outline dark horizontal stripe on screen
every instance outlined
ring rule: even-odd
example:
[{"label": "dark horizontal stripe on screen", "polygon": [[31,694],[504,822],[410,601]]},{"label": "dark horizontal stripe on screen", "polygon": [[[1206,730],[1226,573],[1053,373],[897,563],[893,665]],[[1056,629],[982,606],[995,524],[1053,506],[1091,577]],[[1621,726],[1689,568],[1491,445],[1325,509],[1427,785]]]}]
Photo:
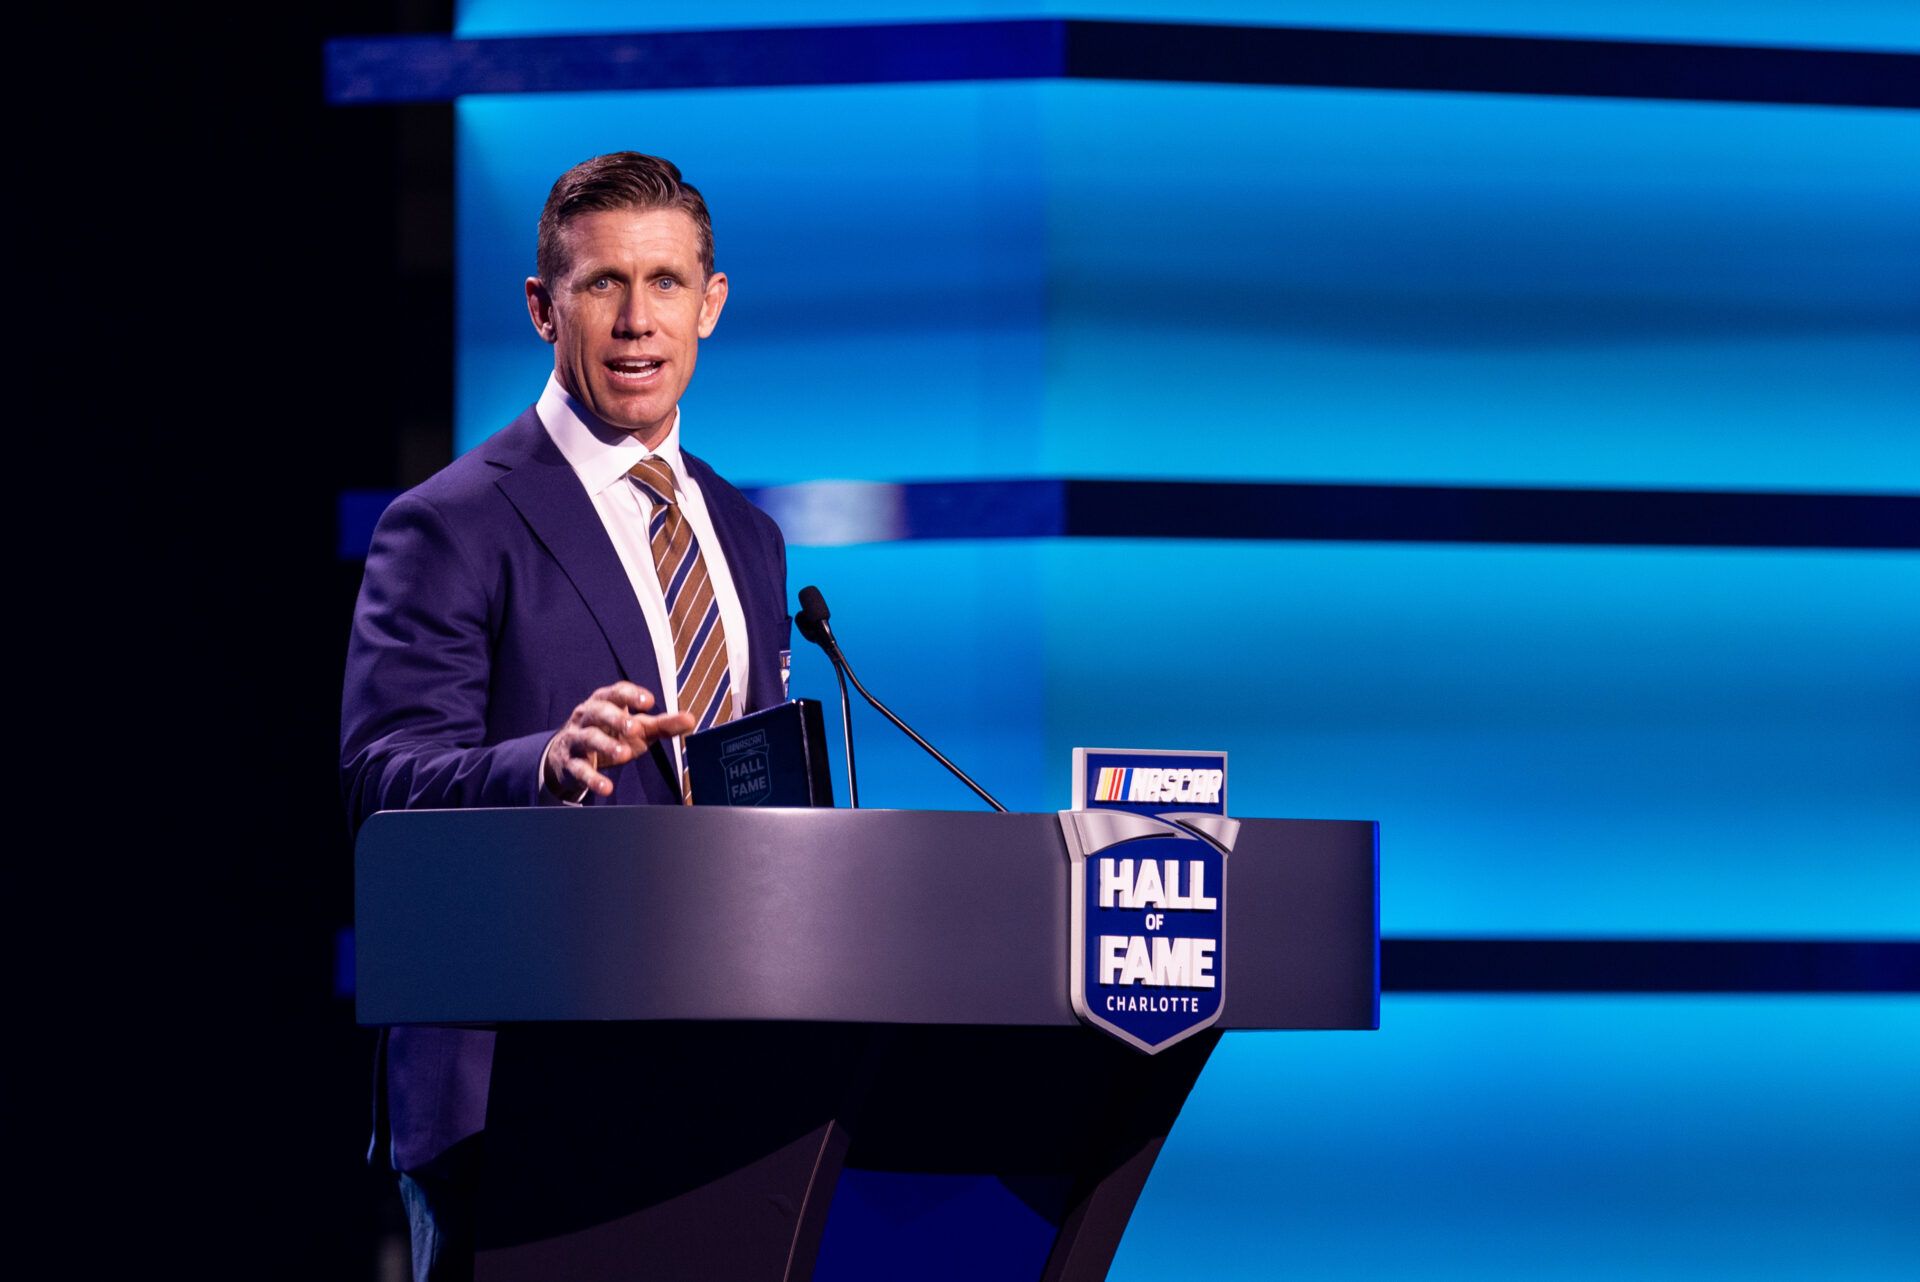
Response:
[{"label": "dark horizontal stripe on screen", "polygon": [[465,94],[541,93],[1057,78],[1065,65],[1065,23],[1044,20],[767,28],[460,39],[442,35],[335,39],[326,46],[326,96],[334,104],[441,101]]},{"label": "dark horizontal stripe on screen", "polygon": [[[791,543],[809,545],[991,538],[1113,538],[1783,548],[1920,549],[1920,496],[1708,491],[1568,489],[1271,482],[1011,479],[907,483],[820,482],[752,489],[747,494],[778,519]],[[343,560],[365,557],[375,523],[395,492],[355,490],[339,498],[337,552]]]},{"label": "dark horizontal stripe on screen", "polygon": [[1284,483],[1068,481],[1065,532],[1082,537],[1192,538],[1600,545],[1891,549],[1920,547],[1920,496],[1755,492]]},{"label": "dark horizontal stripe on screen", "polygon": [[1381,945],[1381,988],[1387,992],[1537,993],[1544,992],[1645,993],[1920,993],[1920,942],[1855,942],[1754,940],[1488,939],[1386,938]]},{"label": "dark horizontal stripe on screen", "polygon": [[456,39],[450,36],[341,37],[326,44],[326,93],[333,104],[445,101],[460,95],[1070,78],[1909,108],[1920,107],[1920,55],[1892,52],[1616,40],[1070,19],[1030,19]]},{"label": "dark horizontal stripe on screen", "polygon": [[1616,40],[1155,23],[1074,22],[1067,42],[1068,76],[1106,79],[1251,84],[1876,107],[1920,107],[1920,55],[1883,52]]}]

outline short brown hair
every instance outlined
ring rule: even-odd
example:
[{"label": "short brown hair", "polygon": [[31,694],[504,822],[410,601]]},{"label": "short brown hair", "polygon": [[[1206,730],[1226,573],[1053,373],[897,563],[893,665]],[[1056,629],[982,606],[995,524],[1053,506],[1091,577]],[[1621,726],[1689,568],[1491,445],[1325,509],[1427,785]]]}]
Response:
[{"label": "short brown hair", "polygon": [[710,278],[714,271],[714,245],[710,214],[700,191],[682,179],[680,169],[667,159],[630,151],[600,155],[573,166],[555,181],[538,220],[536,270],[541,280],[552,283],[568,269],[561,242],[564,225],[583,214],[621,210],[677,209],[687,214],[695,225],[703,274]]}]

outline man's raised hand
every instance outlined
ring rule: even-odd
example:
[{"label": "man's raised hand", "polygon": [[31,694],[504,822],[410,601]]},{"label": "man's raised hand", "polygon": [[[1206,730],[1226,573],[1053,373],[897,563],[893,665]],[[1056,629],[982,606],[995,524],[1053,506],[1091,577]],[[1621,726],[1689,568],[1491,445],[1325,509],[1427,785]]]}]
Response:
[{"label": "man's raised hand", "polygon": [[617,766],[644,754],[653,741],[693,731],[696,721],[689,713],[648,715],[656,700],[651,692],[631,682],[622,681],[598,689],[578,705],[547,747],[543,767],[544,784],[552,795],[567,801],[582,798],[589,791],[605,797],[613,791],[613,781],[599,771],[602,764]]}]

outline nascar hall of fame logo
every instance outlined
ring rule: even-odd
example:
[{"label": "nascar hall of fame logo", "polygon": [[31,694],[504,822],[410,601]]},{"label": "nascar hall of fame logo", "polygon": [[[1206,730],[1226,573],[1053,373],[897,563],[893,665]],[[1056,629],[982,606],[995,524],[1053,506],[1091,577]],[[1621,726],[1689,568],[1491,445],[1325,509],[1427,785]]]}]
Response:
[{"label": "nascar hall of fame logo", "polygon": [[1080,1018],[1150,1054],[1216,1023],[1224,1007],[1226,864],[1240,825],[1224,815],[1225,758],[1222,754],[1095,750],[1075,750],[1075,809],[1060,814],[1071,863],[1069,996]]},{"label": "nascar hall of fame logo", "polygon": [[764,731],[756,731],[721,742],[720,761],[726,782],[728,803],[735,806],[760,804],[773,794],[773,778],[767,747],[767,737]]},{"label": "nascar hall of fame logo", "polygon": [[1073,755],[1074,767],[1073,809],[1112,809],[1150,816],[1170,809],[1186,812],[1226,814],[1226,753],[1219,752],[1160,751],[1076,748]]}]

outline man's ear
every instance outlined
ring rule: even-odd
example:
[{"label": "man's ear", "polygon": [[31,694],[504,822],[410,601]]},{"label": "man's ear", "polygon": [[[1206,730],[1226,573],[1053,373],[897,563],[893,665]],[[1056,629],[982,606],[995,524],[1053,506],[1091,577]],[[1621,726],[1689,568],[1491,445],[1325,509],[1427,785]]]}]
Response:
[{"label": "man's ear", "polygon": [[552,297],[545,284],[537,276],[529,276],[525,283],[528,311],[533,326],[544,342],[553,343],[556,339]]},{"label": "man's ear", "polygon": [[716,325],[728,295],[728,280],[724,273],[716,272],[709,277],[704,287],[698,331],[698,336],[703,339],[710,337]]}]

